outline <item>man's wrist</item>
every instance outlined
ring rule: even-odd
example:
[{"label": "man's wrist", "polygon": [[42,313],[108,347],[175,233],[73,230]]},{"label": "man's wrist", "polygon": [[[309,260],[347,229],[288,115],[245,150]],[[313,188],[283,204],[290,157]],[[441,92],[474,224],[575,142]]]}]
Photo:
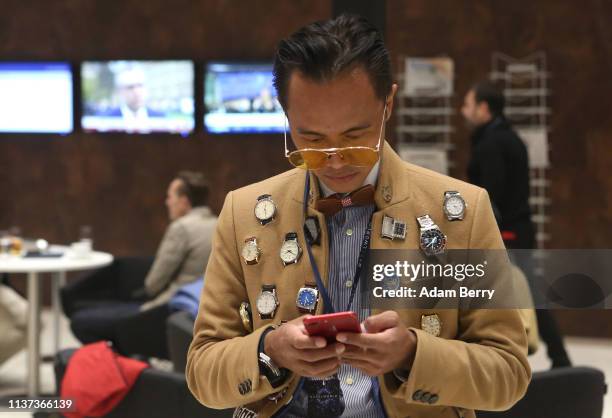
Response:
[{"label": "man's wrist", "polygon": [[288,370],[278,366],[270,355],[269,335],[275,331],[276,327],[271,327],[263,331],[260,338],[258,349],[258,361],[261,374],[265,376],[273,388],[281,386],[285,381],[288,375]]},{"label": "man's wrist", "polygon": [[407,353],[404,359],[400,365],[391,371],[396,379],[403,383],[408,379],[416,354],[417,342],[417,337],[415,332],[409,329],[408,330],[409,334],[408,335],[409,342],[408,344]]}]

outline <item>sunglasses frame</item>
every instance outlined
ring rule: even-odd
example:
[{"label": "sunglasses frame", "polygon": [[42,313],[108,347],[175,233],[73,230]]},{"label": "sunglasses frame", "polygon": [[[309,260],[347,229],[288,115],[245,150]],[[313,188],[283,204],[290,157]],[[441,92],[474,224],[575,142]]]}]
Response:
[{"label": "sunglasses frame", "polygon": [[[385,123],[387,106],[387,102],[386,99],[383,111],[383,116],[380,129],[378,142],[375,148],[360,146],[339,147],[331,148],[324,148],[320,149],[316,148],[308,148],[298,149],[290,152],[287,145],[287,124],[288,118],[285,114],[284,122],[285,124],[284,135],[285,157],[289,160],[291,164],[295,166],[291,161],[290,156],[295,153],[306,151],[311,151],[323,153],[327,155],[327,159],[331,158],[334,155],[346,150],[352,150],[365,149],[374,151],[378,154],[381,146],[383,129]],[[308,169],[310,168],[306,167],[304,168]]]}]

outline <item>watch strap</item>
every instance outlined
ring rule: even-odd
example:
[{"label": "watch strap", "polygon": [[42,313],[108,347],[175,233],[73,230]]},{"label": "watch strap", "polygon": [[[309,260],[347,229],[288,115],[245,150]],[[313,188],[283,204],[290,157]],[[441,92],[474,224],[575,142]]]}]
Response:
[{"label": "watch strap", "polygon": [[422,230],[438,228],[434,221],[433,221],[429,215],[423,215],[416,218],[417,222],[418,222],[419,226]]}]

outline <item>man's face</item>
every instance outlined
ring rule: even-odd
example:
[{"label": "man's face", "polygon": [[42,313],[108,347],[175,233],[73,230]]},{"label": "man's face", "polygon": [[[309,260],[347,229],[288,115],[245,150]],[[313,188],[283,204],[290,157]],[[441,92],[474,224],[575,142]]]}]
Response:
[{"label": "man's face", "polygon": [[120,92],[124,102],[132,111],[136,111],[141,108],[145,106],[146,96],[146,92],[143,84],[134,84],[130,85],[127,85],[120,88]]},{"label": "man's face", "polygon": [[180,194],[179,191],[182,185],[182,180],[178,179],[174,179],[170,184],[167,190],[167,194],[165,203],[167,207],[168,211],[169,219],[173,221],[187,214],[191,209],[191,205],[187,196]]},{"label": "man's face", "polygon": [[477,103],[474,90],[470,90],[465,96],[463,105],[461,111],[465,119],[467,125],[471,128],[475,128],[483,124],[487,123],[490,118],[490,114],[486,102]]},{"label": "man's face", "polygon": [[[363,146],[375,148],[379,140],[385,103],[376,96],[374,89],[364,69],[358,67],[327,82],[317,82],[307,78],[297,71],[293,72],[289,81],[287,104],[287,112],[290,125],[292,140],[297,148],[332,148],[352,146]],[[313,172],[318,179],[329,188],[338,193],[350,192],[360,187],[364,182],[372,167],[349,166],[337,155],[333,155],[324,167]],[[394,85],[387,99],[387,109],[385,118],[388,119],[392,109],[393,97],[398,86]],[[384,126],[382,133],[384,139]]]}]

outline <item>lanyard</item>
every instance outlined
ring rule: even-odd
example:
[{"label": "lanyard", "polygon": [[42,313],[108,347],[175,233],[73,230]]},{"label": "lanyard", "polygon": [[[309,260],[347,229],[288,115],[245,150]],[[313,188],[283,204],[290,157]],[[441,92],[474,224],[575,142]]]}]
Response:
[{"label": "lanyard", "polygon": [[[346,311],[350,310],[359,281],[362,274],[365,262],[369,255],[369,247],[371,235],[371,231],[372,217],[370,217],[361,246],[354,278],[353,281],[349,300]],[[328,292],[324,285],[316,262],[313,256],[310,243],[306,239],[306,246],[310,261],[318,288],[323,296],[325,313],[334,313],[335,311],[334,307]],[[307,205],[310,187],[310,177],[309,172],[307,172],[304,192],[303,209],[303,217],[305,220],[307,213]]]}]

